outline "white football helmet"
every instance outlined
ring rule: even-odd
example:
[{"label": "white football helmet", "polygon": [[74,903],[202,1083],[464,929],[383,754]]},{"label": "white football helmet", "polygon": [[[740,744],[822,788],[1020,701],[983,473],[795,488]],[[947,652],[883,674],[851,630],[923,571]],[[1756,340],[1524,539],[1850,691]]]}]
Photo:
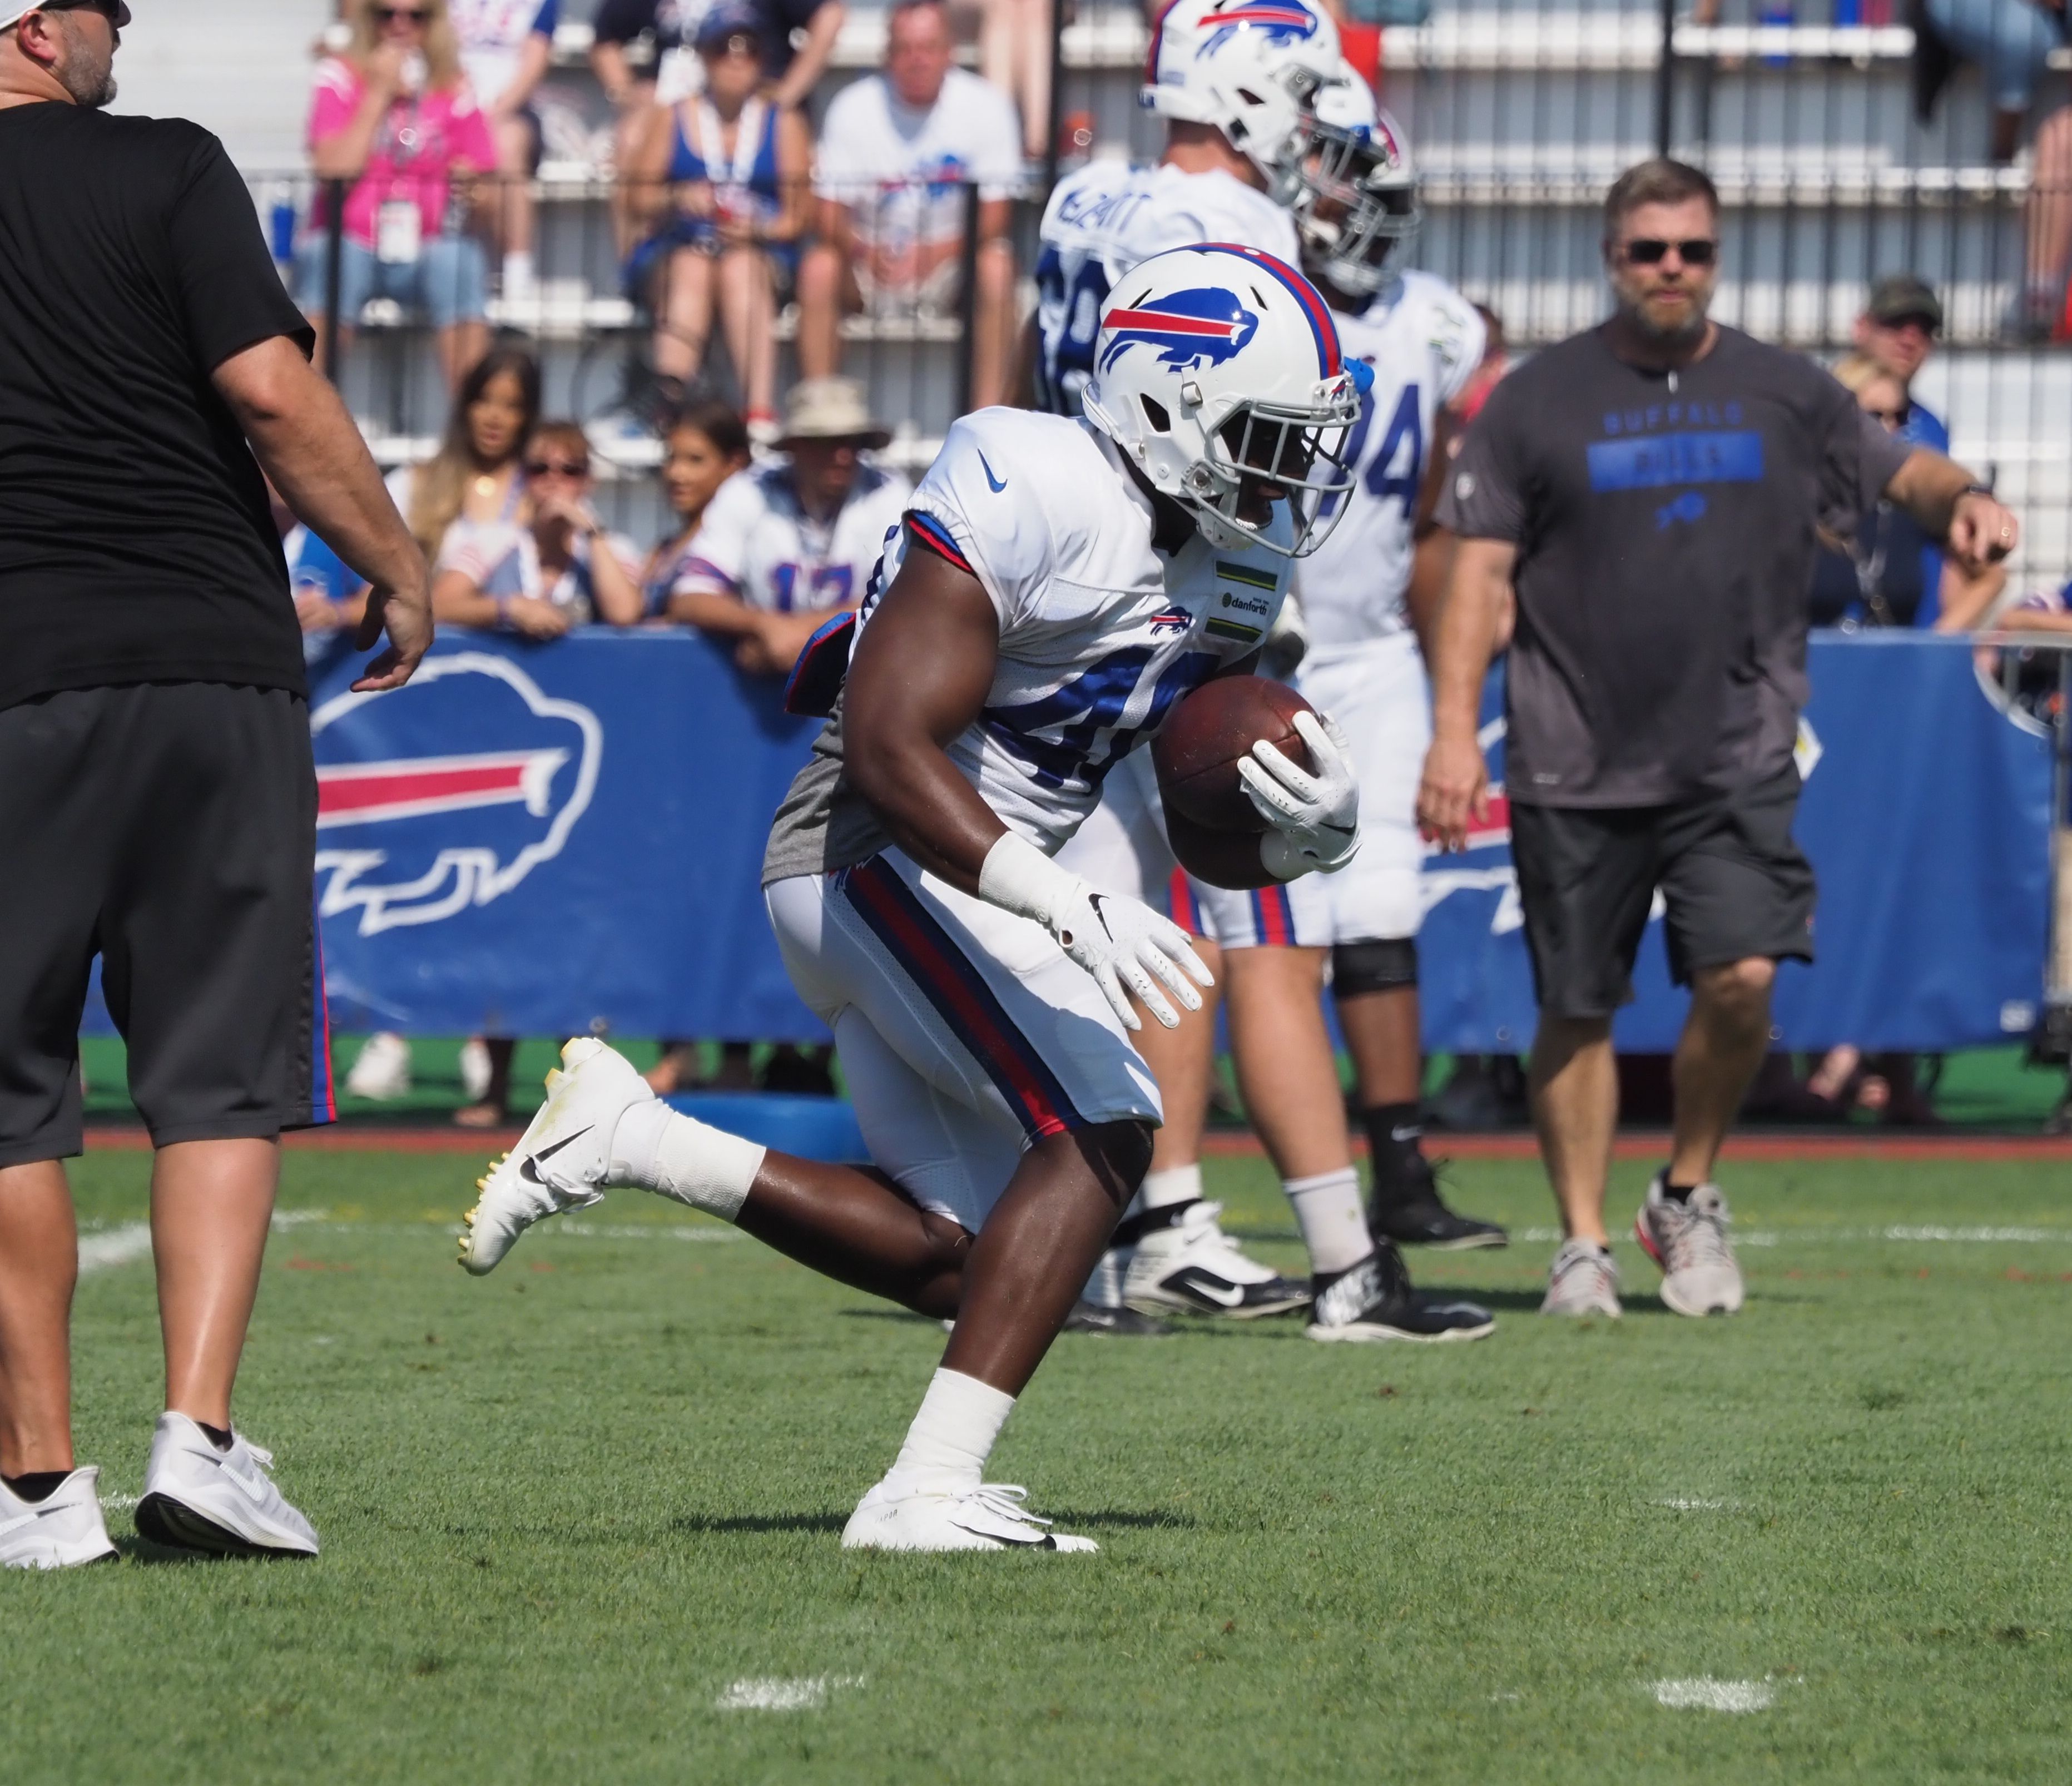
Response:
[{"label": "white football helmet", "polygon": [[[1084,410],[1158,491],[1189,508],[1202,535],[1219,550],[1258,544],[1291,557],[1315,551],[1343,510],[1354,480],[1342,451],[1372,372],[1364,363],[1343,362],[1334,323],[1321,296],[1299,273],[1260,250],[1229,244],[1202,244],[1168,251],[1143,261],[1118,283],[1102,316],[1092,376],[1082,396]],[[1275,508],[1260,502],[1260,484],[1276,487],[1289,506],[1289,526],[1276,526]]]},{"label": "white football helmet", "polygon": [[1422,223],[1408,138],[1395,120],[1378,105],[1365,82],[1348,68],[1346,79],[1326,84],[1314,94],[1298,187],[1289,202],[1302,240],[1304,267],[1348,295],[1366,296],[1378,291],[1393,274],[1389,263]]},{"label": "white football helmet", "polygon": [[1140,103],[1170,119],[1214,125],[1261,171],[1276,203],[1289,203],[1299,179],[1307,109],[1318,88],[1340,78],[1344,68],[1336,23],[1315,0],[1174,0],[1153,29]]}]

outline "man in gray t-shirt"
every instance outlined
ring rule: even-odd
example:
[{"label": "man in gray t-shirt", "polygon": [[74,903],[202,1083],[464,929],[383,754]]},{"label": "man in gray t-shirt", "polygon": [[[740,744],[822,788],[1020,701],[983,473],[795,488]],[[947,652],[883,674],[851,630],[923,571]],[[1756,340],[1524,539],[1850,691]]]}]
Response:
[{"label": "man in gray t-shirt", "polygon": [[1655,160],[1622,174],[1606,199],[1604,251],[1618,310],[1608,322],[1545,351],[1498,386],[1468,435],[1437,518],[1461,540],[1433,655],[1434,735],[1420,793],[1420,819],[1445,848],[1462,848],[1470,819],[1486,811],[1486,774],[1475,731],[1499,612],[1515,594],[1507,756],[1513,850],[1541,1016],[1531,1068],[1536,1116],[1567,1238],[1553,1264],[1547,1312],[1618,1314],[1617,1283],[1602,1216],[1618,1098],[1610,1033],[1657,887],[1664,894],[1671,971],[1694,996],[1675,1063],[1676,1128],[1671,1161],[1655,1178],[1636,1223],[1642,1243],[1664,1271],[1663,1300],[1684,1315],[1733,1312],[1743,1298],[1712,1164],[1768,1040],[1770,990],[1779,959],[1810,959],[1814,877],[1790,835],[1799,786],[1791,754],[1806,690],[1804,663],[1816,525],[1848,537],[1859,513],[1887,496],[1971,567],[2006,555],[2016,540],[2012,516],[1949,458],[1888,435],[1819,367],[1708,321],[1718,253],[1717,194],[1697,169]]}]

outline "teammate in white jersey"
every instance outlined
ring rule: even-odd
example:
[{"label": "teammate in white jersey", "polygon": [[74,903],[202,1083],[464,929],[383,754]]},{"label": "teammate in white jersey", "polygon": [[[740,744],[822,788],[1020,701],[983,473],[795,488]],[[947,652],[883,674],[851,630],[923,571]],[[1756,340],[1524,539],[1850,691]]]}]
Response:
[{"label": "teammate in white jersey", "polygon": [[[1448,545],[1429,526],[1453,405],[1482,359],[1485,326],[1469,302],[1438,278],[1391,265],[1418,221],[1414,174],[1401,129],[1355,82],[1320,92],[1305,186],[1297,201],[1306,269],[1331,306],[1347,353],[1372,367],[1373,379],[1346,451],[1355,482],[1334,532],[1302,569],[1299,587],[1311,643],[1293,680],[1309,700],[1341,718],[1363,791],[1366,844],[1342,875],[1248,897],[1198,887],[1198,929],[1216,940],[1241,1090],[1310,1240],[1334,1265],[1371,1237],[1385,1255],[1401,1244],[1466,1248],[1505,1244],[1504,1230],[1447,1209],[1421,1147],[1421,1052],[1416,946],[1423,844],[1415,821],[1418,778],[1430,735],[1429,689],[1416,638],[1443,580]],[[1326,961],[1342,1031],[1352,1054],[1374,1180],[1363,1223],[1334,1055],[1319,1004]]]},{"label": "teammate in white jersey", "polygon": [[[486,1272],[532,1221],[635,1184],[722,1216],[804,1263],[956,1324],[905,1447],[846,1527],[845,1546],[927,1550],[1094,1547],[1046,1531],[1012,1489],[984,1486],[981,1469],[1014,1399],[1040,1362],[1146,1168],[1160,1100],[1129,1033],[1198,1004],[1207,975],[1178,928],[1141,902],[1092,888],[1053,860],[1113,766],[1155,733],[1183,693],[1255,655],[1214,625],[1236,570],[1267,580],[1276,606],[1293,556],[1322,538],[1321,511],[1349,488],[1338,459],[1364,376],[1345,367],[1322,301],[1294,270],[1251,251],[1202,247],[1147,262],[1105,315],[1083,422],[989,409],[954,425],[856,620],[832,622],[800,659],[793,704],[832,707],[834,717],[777,817],[764,867],[768,909],[796,985],[833,1028],[875,1171],[826,1166],[767,1151],[668,1111],[620,1056],[587,1037],[569,1044],[545,1105],[469,1215],[462,1262]],[[1304,716],[1309,773],[1261,743],[1243,771],[1264,834],[1178,832],[1190,857],[1231,885],[1276,883],[1342,864],[1358,847],[1357,790],[1330,731]]]},{"label": "teammate in white jersey", "polygon": [[[1141,262],[1176,246],[1206,240],[1256,248],[1292,265],[1300,247],[1286,200],[1293,189],[1307,110],[1318,88],[1343,74],[1337,29],[1329,14],[1305,0],[1178,0],[1160,18],[1147,60],[1142,102],[1168,121],[1161,160],[1148,170],[1096,160],[1060,183],[1045,211],[1036,275],[1039,300],[1026,351],[1038,407],[1075,417],[1093,363],[1094,334],[1112,288]],[[1248,1318],[1297,1309],[1309,1300],[1309,1286],[1248,1258],[1219,1228],[1217,1205],[1202,1201],[1198,1148],[1214,1062],[1213,1010],[1144,1047],[1168,1103],[1169,1121],[1157,1139],[1153,1168],[1071,1324],[1081,1331],[1162,1332],[1164,1324],[1128,1308],[1124,1275],[1136,1264],[1139,1299],[1159,1308]],[[1067,849],[1067,864],[1094,884],[1163,904],[1176,864],[1166,839],[1148,757],[1123,763],[1105,784],[1102,804]]]}]

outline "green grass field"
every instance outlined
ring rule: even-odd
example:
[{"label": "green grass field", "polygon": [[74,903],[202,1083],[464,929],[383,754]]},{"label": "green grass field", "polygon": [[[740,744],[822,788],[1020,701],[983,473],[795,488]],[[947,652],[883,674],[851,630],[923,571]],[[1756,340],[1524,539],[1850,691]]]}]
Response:
[{"label": "green grass field", "polygon": [[[239,1408],[327,1543],[310,1564],[195,1564],[140,1547],[117,1511],[120,1567],[0,1581],[10,1781],[1189,1781],[2060,1780],[2072,1775],[2072,1509],[2066,1386],[2072,1343],[2072,1217],[2062,1167],[2012,1164],[1744,1165],[1729,1172],[1753,1294],[1742,1318],[1702,1325],[1666,1315],[1630,1245],[1623,1323],[1556,1325],[1535,1315],[1549,1218],[1533,1168],[1463,1167],[1461,1201],[1535,1232],[1506,1254],[1421,1262],[1424,1281],[1476,1289],[1502,1311],[1496,1336],[1469,1348],[1318,1347],[1292,1322],[1133,1342],[1067,1337],[1009,1423],[993,1472],[1104,1546],[1100,1557],[852,1558],[837,1547],[846,1512],[890,1456],[943,1343],[939,1332],[634,1193],[529,1238],[491,1280],[462,1277],[449,1230],[473,1177],[465,1158],[295,1154]],[[143,1209],[144,1158],[101,1154],[76,1172],[95,1256],[77,1307],[79,1436],[111,1500],[136,1494],[158,1390],[150,1271],[125,1242]],[[1212,1165],[1233,1225],[1293,1267],[1292,1227],[1263,1165]],[[1629,1209],[1646,1168],[1622,1166],[1615,1196]]]}]

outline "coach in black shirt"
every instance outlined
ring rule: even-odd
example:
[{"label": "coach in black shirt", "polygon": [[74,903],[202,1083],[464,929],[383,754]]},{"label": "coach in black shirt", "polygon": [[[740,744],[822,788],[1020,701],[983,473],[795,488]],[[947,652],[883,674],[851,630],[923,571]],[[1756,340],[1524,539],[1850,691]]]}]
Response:
[{"label": "coach in black shirt", "polygon": [[64,1160],[82,1147],[76,1037],[92,958],[101,956],[107,1004],[127,1042],[130,1089],[156,1147],[151,1205],[166,1357],[166,1393],[136,1521],[146,1537],[212,1552],[314,1552],[316,1538],[231,1425],[230,1393],[257,1284],[284,1131],[330,1118],[329,1065],[311,890],[316,799],[299,634],[261,465],[296,512],[373,586],[360,643],[389,643],[358,687],[384,689],[405,682],[431,639],[426,569],[343,404],[307,363],[310,331],[283,294],[245,187],[216,138],[190,123],[108,117],[122,0],[33,6],[0,0],[0,1564],[54,1567],[111,1555],[90,1469],[75,1469],[69,1426],[68,1319],[77,1256]]},{"label": "coach in black shirt", "polygon": [[2013,517],[1948,458],[1889,436],[1824,370],[1707,318],[1717,277],[1718,202],[1710,181],[1694,167],[1655,160],[1622,175],[1606,199],[1604,252],[1618,309],[1610,322],[1542,352],[1498,386],[1467,437],[1438,517],[1460,540],[1433,655],[1435,733],[1420,789],[1420,819],[1445,846],[1458,848],[1486,792],[1476,721],[1498,614],[1514,591],[1518,614],[1509,667],[1507,770],[1515,863],[1541,1012],[1531,1078],[1542,1149],[1568,1236],[1553,1266],[1547,1312],[1618,1315],[1617,1285],[1602,1214],[1618,1102],[1610,1030],[1658,886],[1664,897],[1671,967],[1694,997],[1675,1061],[1675,1146],[1638,1215],[1638,1238],[1664,1271],[1663,1300],[1683,1315],[1733,1312],[1743,1295],[1712,1166],[1728,1127],[1768,1045],[1770,990],[1779,959],[1810,959],[1814,877],[1790,835],[1799,782],[1792,754],[1801,707],[1816,523],[1848,537],[1858,516],[1886,496],[1970,566],[2004,555],[2016,541]]}]

